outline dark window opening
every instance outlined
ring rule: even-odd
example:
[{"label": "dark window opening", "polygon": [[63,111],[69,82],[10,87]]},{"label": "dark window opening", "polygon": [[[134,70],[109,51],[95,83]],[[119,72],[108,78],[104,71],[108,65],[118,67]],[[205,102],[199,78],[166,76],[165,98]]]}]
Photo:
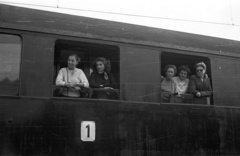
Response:
[{"label": "dark window opening", "polygon": [[[54,63],[55,71],[54,76],[53,83],[55,86],[55,81],[57,76],[60,69],[68,66],[67,60],[68,60],[69,55],[73,54],[77,54],[80,58],[81,60],[79,64],[76,67],[82,70],[86,76],[89,82],[90,75],[93,73],[93,68],[96,58],[101,57],[103,57],[110,61],[111,65],[111,73],[114,77],[118,85],[118,90],[119,88],[119,84],[120,78],[119,72],[120,68],[119,61],[119,48],[116,46],[100,44],[91,43],[79,42],[70,41],[58,40],[56,43],[55,48]],[[91,96],[92,94],[91,92],[91,95],[86,95],[87,98]],[[54,93],[54,96],[58,96],[58,94]]]},{"label": "dark window opening", "polygon": [[[199,56],[193,55],[189,55],[173,53],[163,52],[161,56],[161,75],[164,77],[166,77],[166,72],[165,74],[164,68],[168,65],[175,65],[177,69],[181,66],[183,65],[187,66],[190,70],[191,72],[189,76],[187,77],[189,80],[189,84],[191,80],[194,76],[192,75],[197,75],[196,73],[195,64],[200,62],[204,62],[205,63],[207,68],[206,71],[205,77],[206,77],[210,80],[211,90],[213,90],[211,80],[212,82],[211,75],[211,68],[210,59],[206,57]],[[164,91],[162,91],[162,102],[190,103],[203,104],[213,104],[213,100],[212,95],[209,97],[205,97],[199,98],[194,94],[189,92],[191,91],[190,86],[188,85],[186,93],[186,95],[179,96],[179,98],[175,98],[178,96],[176,92],[170,95],[169,94],[165,95],[164,96]],[[178,76],[178,74],[179,71],[178,70],[174,77]],[[203,92],[202,95],[203,97]]]},{"label": "dark window opening", "polygon": [[6,95],[15,96],[19,95],[19,80],[20,70],[21,50],[21,39],[19,36],[3,34],[0,34],[0,89],[0,95]]}]

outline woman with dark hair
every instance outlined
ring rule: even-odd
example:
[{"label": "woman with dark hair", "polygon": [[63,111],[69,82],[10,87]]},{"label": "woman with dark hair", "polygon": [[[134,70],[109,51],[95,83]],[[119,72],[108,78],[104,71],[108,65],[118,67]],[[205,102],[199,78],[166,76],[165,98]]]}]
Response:
[{"label": "woman with dark hair", "polygon": [[189,88],[189,93],[193,94],[196,98],[197,103],[205,103],[210,104],[210,102],[205,100],[207,98],[205,97],[210,97],[212,95],[212,91],[210,83],[210,79],[208,77],[206,73],[206,68],[207,70],[206,64],[204,62],[200,62],[195,65],[196,73],[197,74],[190,77]]},{"label": "woman with dark hair", "polygon": [[176,92],[176,84],[174,80],[173,81],[173,76],[176,74],[177,70],[175,65],[167,65],[164,69],[166,76],[167,77],[162,78],[161,86],[162,96],[162,101],[165,102],[169,102],[170,96]]},{"label": "woman with dark hair", "polygon": [[91,75],[89,79],[91,89],[92,88],[99,88],[97,89],[99,90],[95,89],[93,93],[92,98],[113,98],[112,95],[109,94],[113,92],[113,90],[117,88],[117,83],[115,79],[111,73],[111,66],[110,61],[104,58],[105,57],[100,57],[95,60],[95,61],[93,69],[93,73]]},{"label": "woman with dark hair", "polygon": [[188,66],[182,65],[184,66],[180,66],[178,69],[178,76],[174,77],[173,80],[175,81],[176,85],[176,92],[177,92],[180,97],[181,95],[186,93],[188,88],[189,80],[187,77],[190,75],[190,68],[189,70]]},{"label": "woman with dark hair", "polygon": [[81,87],[85,87],[88,88],[89,86],[88,80],[87,79],[84,73],[81,69],[76,68],[76,65],[80,62],[80,58],[75,54],[73,54],[68,57],[68,67],[60,69],[58,75],[56,79],[56,85],[58,86],[62,86],[65,88],[62,88],[61,92],[61,96],[72,97],[80,97],[80,93]]}]

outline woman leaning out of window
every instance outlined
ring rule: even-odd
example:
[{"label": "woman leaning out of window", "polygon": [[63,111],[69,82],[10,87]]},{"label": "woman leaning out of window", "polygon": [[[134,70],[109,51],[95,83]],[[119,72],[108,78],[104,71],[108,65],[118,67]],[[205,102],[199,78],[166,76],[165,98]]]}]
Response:
[{"label": "woman leaning out of window", "polygon": [[91,88],[95,88],[93,92],[92,98],[99,98],[110,99],[114,99],[118,98],[117,95],[116,91],[117,85],[115,78],[113,76],[110,71],[111,71],[111,66],[110,61],[102,57],[100,57],[95,60],[95,61],[93,69],[93,73],[91,75],[89,79],[90,85]]},{"label": "woman leaning out of window", "polygon": [[180,66],[178,69],[178,76],[174,77],[173,79],[176,83],[176,91],[179,97],[183,94],[186,94],[188,87],[189,81],[188,77],[190,74],[190,69],[186,66],[182,65],[184,66]]},{"label": "woman leaning out of window", "polygon": [[202,62],[195,64],[196,73],[197,74],[190,77],[189,88],[189,93],[193,94],[196,98],[195,99],[195,103],[204,104],[210,104],[210,98],[209,98],[212,94],[212,88],[211,90],[210,80],[207,75],[206,73],[207,67],[206,69],[206,64]]},{"label": "woman leaning out of window", "polygon": [[171,95],[175,94],[176,93],[176,89],[177,87],[175,81],[174,82],[173,77],[176,73],[177,72],[176,67],[175,65],[167,65],[164,69],[166,76],[167,77],[162,78],[161,86],[162,96],[162,102],[169,102]]},{"label": "woman leaning out of window", "polygon": [[80,91],[82,87],[89,87],[89,84],[87,79],[84,73],[81,69],[76,68],[76,65],[80,62],[80,58],[75,54],[73,54],[68,57],[68,67],[60,69],[60,70],[56,79],[56,85],[59,86],[63,86],[63,87],[61,91],[61,96],[68,97],[80,97]]}]

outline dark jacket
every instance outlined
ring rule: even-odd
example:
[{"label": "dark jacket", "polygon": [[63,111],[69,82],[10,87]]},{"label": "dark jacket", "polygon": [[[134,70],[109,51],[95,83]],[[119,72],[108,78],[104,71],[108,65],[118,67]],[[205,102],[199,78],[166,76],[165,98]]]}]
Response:
[{"label": "dark jacket", "polygon": [[91,88],[98,88],[111,87],[115,89],[117,88],[117,83],[112,74],[110,73],[106,74],[108,75],[108,79],[106,80],[104,77],[104,73],[100,74],[97,72],[93,72],[90,77],[89,79],[89,83]]},{"label": "dark jacket", "polygon": [[195,75],[194,75],[190,77],[189,88],[188,87],[188,92],[194,95],[196,95],[198,91],[199,92],[201,93],[201,97],[208,97],[212,95],[212,91],[210,83],[210,79],[206,76],[203,78],[203,82],[201,79],[202,78],[200,78]]}]

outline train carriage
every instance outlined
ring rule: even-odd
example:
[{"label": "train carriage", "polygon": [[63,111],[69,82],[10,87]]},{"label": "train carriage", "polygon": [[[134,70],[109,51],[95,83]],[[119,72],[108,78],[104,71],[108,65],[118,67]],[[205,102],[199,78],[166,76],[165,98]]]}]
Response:
[{"label": "train carriage", "polygon": [[[0,132],[0,155],[88,155],[101,156],[105,155],[128,156],[189,155],[240,155],[240,119],[240,93],[239,89],[240,83],[240,42],[236,41],[192,34],[109,21],[17,7],[0,4],[0,121],[1,125]],[[55,81],[59,69],[66,66],[67,56],[75,52],[82,59],[78,67],[82,69],[88,78],[91,74],[91,68],[94,58],[102,56],[111,61],[113,75],[115,75],[118,85],[118,99],[92,99],[89,92],[86,97],[74,98],[59,97],[56,90]],[[164,72],[164,66],[171,64],[179,66],[187,63],[193,72],[194,64],[200,61],[205,62],[213,91],[209,104],[196,103],[192,100],[180,103],[170,102],[166,103],[161,101],[161,76]]]}]

